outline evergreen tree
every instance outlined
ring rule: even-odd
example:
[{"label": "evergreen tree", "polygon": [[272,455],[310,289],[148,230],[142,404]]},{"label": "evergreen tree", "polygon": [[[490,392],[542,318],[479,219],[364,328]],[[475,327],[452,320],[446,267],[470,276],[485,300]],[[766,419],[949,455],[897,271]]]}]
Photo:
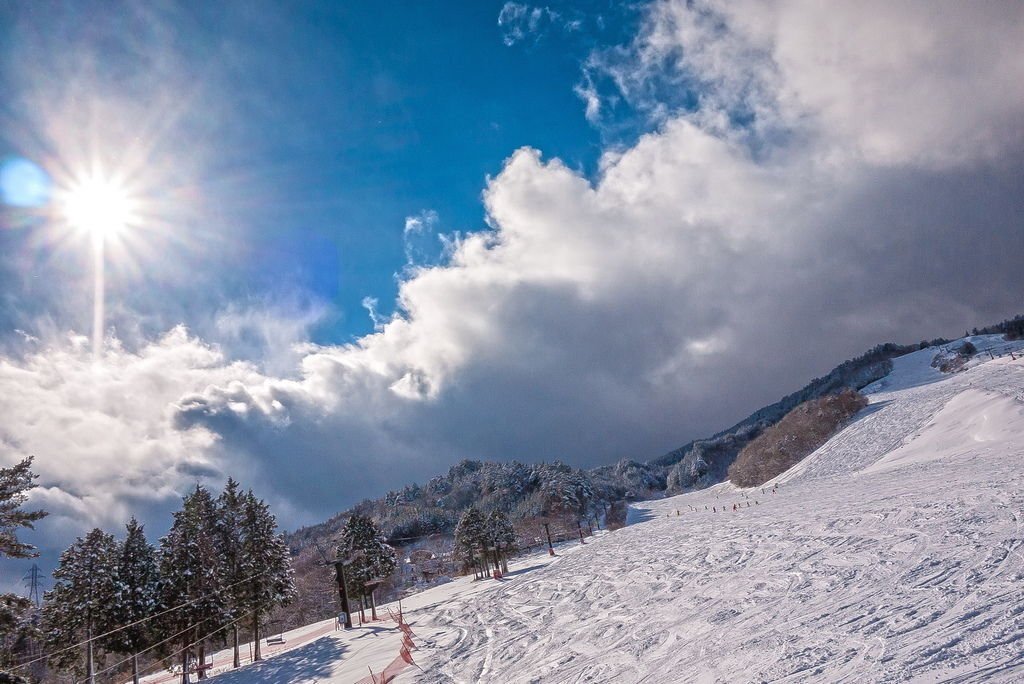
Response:
[{"label": "evergreen tree", "polygon": [[507,514],[498,510],[494,510],[487,516],[487,532],[497,557],[496,562],[500,564],[502,572],[508,572],[508,555],[517,549],[517,540],[515,530]]},{"label": "evergreen tree", "polygon": [[[52,649],[65,648],[108,631],[113,626],[111,608],[115,600],[118,546],[113,536],[95,528],[83,538],[79,538],[61,555],[58,568],[53,572],[54,589],[46,594],[43,609],[43,627],[45,640]],[[56,654],[52,661],[57,668],[79,670],[80,660],[73,649]],[[89,660],[92,652],[86,647],[86,673],[92,664]]]},{"label": "evergreen tree", "polygon": [[231,628],[234,667],[240,667],[238,619],[245,615],[246,591],[245,583],[247,570],[244,556],[244,534],[247,496],[240,490],[239,483],[229,477],[224,490],[217,501],[217,520],[218,542],[222,556],[225,584],[227,588],[227,600],[228,616],[232,623]]},{"label": "evergreen tree", "polygon": [[[338,550],[340,557],[353,559],[351,565],[347,566],[346,577],[350,594],[364,598],[368,596],[373,602],[373,588],[370,583],[390,576],[398,565],[395,551],[386,541],[385,537],[369,517],[356,514],[351,516],[342,530]],[[371,605],[375,616],[375,605]]]},{"label": "evergreen tree", "polygon": [[[458,556],[468,563],[473,563],[477,556],[478,550],[484,550],[487,545],[487,519],[476,507],[471,506],[465,510],[458,523],[455,530],[455,545]],[[485,574],[487,569],[481,569]]]},{"label": "evergreen tree", "polygon": [[[157,613],[160,603],[160,581],[156,550],[146,539],[142,525],[133,517],[126,525],[126,536],[124,542],[119,546],[115,577],[115,592],[110,614],[112,623],[125,628],[109,637],[106,645],[109,650],[126,655],[134,655],[154,642],[155,626],[150,618]],[[138,683],[137,661],[132,660],[133,682]]]},{"label": "evergreen tree", "polygon": [[296,594],[289,550],[282,535],[277,533],[277,523],[267,504],[255,496],[251,490],[245,496],[241,574],[247,578],[241,597],[245,612],[251,613],[254,644],[254,660],[260,660],[260,622],[274,607],[290,603]]},{"label": "evergreen tree", "polygon": [[[17,533],[22,528],[33,529],[34,523],[47,515],[44,510],[24,511],[22,507],[27,500],[27,494],[35,485],[34,481],[36,477],[31,471],[32,457],[28,457],[12,467],[0,469],[0,557],[31,558],[38,555],[34,546],[18,540]],[[27,650],[34,639],[38,638],[38,628],[34,620],[36,615],[35,608],[30,601],[14,594],[0,594],[0,667],[8,667],[13,664],[15,654]],[[0,674],[0,681],[21,682],[25,679],[13,675]]]},{"label": "evergreen tree", "polygon": [[[206,635],[213,634],[228,622],[221,556],[217,547],[217,512],[214,500],[206,489],[197,485],[195,491],[184,498],[182,509],[175,513],[171,529],[161,541],[159,559],[162,603],[167,607],[183,606],[166,614],[161,621],[164,632],[168,635],[182,633],[179,638],[181,663],[183,667],[182,682],[186,683],[190,657],[195,646],[200,664],[205,657]],[[201,668],[199,678],[204,680],[206,673]]]},{"label": "evergreen tree", "polygon": [[0,469],[0,555],[15,558],[32,558],[38,555],[34,546],[20,541],[17,537],[17,533],[20,528],[34,529],[34,523],[47,515],[43,510],[25,511],[21,509],[27,500],[27,492],[36,486],[34,481],[37,476],[31,472],[32,457],[28,457],[12,467]]},{"label": "evergreen tree", "polygon": [[[17,657],[32,654],[34,643],[38,642],[41,635],[37,623],[35,605],[27,598],[11,594],[0,594],[0,657],[0,668],[7,670],[15,666]],[[17,675],[10,672],[0,672],[0,684],[29,684],[29,679],[25,676]]]}]

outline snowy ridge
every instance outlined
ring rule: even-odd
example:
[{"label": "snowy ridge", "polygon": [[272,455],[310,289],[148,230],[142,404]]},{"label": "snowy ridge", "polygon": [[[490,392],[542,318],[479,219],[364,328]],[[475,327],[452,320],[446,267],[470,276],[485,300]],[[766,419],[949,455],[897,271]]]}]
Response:
[{"label": "snowy ridge", "polygon": [[1003,342],[998,335],[971,338],[980,352],[962,373],[942,374],[929,367],[937,349],[927,349],[896,359],[891,375],[866,389],[871,403],[852,423],[802,463],[777,478],[778,488],[739,490],[728,484],[634,507],[631,520],[647,520],[573,549],[554,562],[472,595],[454,595],[417,618],[417,631],[435,645],[417,656],[425,671],[403,675],[399,681],[444,682],[496,682],[1024,681],[1024,409],[1024,344]]},{"label": "snowy ridge", "polygon": [[[975,385],[1016,398],[1024,387],[1024,368],[1013,362],[1006,354],[1024,347],[1020,341],[1004,342],[1001,335],[967,337],[980,351],[969,367],[974,366],[970,373],[943,374],[929,365],[936,354],[962,345],[964,341],[956,341],[938,348],[927,348],[895,359],[893,370],[888,376],[864,389],[870,403],[858,419],[799,464],[777,478],[776,482],[789,482],[797,479],[844,476],[863,470],[893,450],[916,438],[918,431],[948,402],[959,393]],[[988,361],[988,350],[1003,356]]]}]

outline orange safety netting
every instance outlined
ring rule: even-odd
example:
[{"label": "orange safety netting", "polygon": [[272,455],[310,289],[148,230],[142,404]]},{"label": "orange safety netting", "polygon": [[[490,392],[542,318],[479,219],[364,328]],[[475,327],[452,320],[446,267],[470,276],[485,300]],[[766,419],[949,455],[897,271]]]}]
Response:
[{"label": "orange safety netting", "polygon": [[411,653],[416,647],[412,639],[414,635],[409,625],[405,623],[403,614],[400,612],[396,614],[388,609],[390,616],[397,624],[402,633],[402,645],[399,651],[399,655],[393,660],[379,673],[371,673],[356,682],[356,684],[387,684],[392,681],[403,671],[411,665],[415,665]]}]

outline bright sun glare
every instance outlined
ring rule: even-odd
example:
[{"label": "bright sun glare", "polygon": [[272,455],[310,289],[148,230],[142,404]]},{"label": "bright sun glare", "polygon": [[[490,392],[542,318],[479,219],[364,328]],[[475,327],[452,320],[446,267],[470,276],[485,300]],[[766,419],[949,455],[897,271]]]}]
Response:
[{"label": "bright sun glare", "polygon": [[69,224],[76,229],[85,231],[94,238],[102,238],[117,234],[133,223],[135,219],[134,203],[129,195],[119,183],[109,180],[96,177],[92,177],[77,183],[69,188],[63,200],[63,213]]}]

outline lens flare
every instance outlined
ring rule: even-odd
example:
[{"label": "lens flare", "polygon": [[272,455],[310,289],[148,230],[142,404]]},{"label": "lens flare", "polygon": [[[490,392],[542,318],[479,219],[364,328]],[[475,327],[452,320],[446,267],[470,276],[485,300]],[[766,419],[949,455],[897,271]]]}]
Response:
[{"label": "lens flare", "polygon": [[20,208],[37,208],[45,205],[49,199],[51,191],[51,182],[46,172],[34,163],[26,159],[18,157],[11,157],[0,162],[0,201],[9,206]]}]

